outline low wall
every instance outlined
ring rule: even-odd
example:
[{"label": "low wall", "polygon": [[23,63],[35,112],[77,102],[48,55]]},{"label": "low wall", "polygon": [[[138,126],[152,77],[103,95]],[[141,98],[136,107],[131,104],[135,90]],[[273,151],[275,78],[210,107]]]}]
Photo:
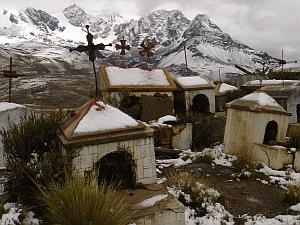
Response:
[{"label": "low wall", "polygon": [[254,144],[254,147],[252,151],[252,159],[257,162],[264,163],[270,167],[277,170],[280,169],[284,168],[284,166],[289,164],[293,164],[294,160],[294,156],[292,152],[287,149],[286,147],[280,146],[272,146],[261,144]]},{"label": "low wall", "polygon": [[292,145],[298,147],[296,148],[300,149],[300,123],[292,123],[294,124],[289,124],[287,135],[287,136],[291,138],[292,144]]}]

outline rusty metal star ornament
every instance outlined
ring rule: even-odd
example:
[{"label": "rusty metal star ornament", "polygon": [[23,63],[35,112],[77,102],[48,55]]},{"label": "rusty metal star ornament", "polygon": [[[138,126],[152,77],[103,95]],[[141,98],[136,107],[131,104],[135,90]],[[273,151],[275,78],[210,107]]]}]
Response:
[{"label": "rusty metal star ornament", "polygon": [[139,49],[139,53],[142,57],[147,56],[148,58],[153,56],[154,54],[155,44],[153,42],[149,41],[145,42],[144,40],[140,45]]},{"label": "rusty metal star ornament", "polygon": [[96,87],[95,96],[98,97],[98,91],[97,76],[95,67],[96,53],[94,52],[98,51],[103,50],[108,46],[112,46],[112,44],[111,43],[106,45],[102,43],[96,45],[93,43],[93,39],[94,37],[89,31],[89,25],[86,25],[87,33],[86,39],[87,39],[88,44],[87,46],[83,45],[79,45],[78,47],[69,49],[70,51],[87,52],[89,56],[89,60],[93,63],[93,67],[95,78]]},{"label": "rusty metal star ornament", "polygon": [[116,50],[118,50],[116,51],[121,50],[120,53],[120,55],[125,55],[127,50],[128,52],[131,48],[132,47],[128,44],[126,44],[127,41],[123,38],[124,39],[120,40],[120,44],[117,43],[116,46]]}]

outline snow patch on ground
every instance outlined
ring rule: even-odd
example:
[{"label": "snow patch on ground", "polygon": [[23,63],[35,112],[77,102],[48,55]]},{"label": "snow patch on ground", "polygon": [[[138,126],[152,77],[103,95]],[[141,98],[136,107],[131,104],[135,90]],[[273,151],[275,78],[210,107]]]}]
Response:
[{"label": "snow patch on ground", "polygon": [[289,208],[294,211],[300,212],[300,203],[297,204],[292,206]]},{"label": "snow patch on ground", "polygon": [[253,217],[247,217],[247,216],[243,219],[246,219],[245,225],[293,225],[300,224],[300,215],[296,216],[286,215],[280,215],[270,219],[266,218],[262,215],[257,215]]},{"label": "snow patch on ground", "polygon": [[159,202],[167,198],[168,196],[169,195],[165,195],[159,194],[161,195],[157,195],[145,200],[140,203],[139,203],[135,206],[138,208],[148,208],[153,206],[158,202]]},{"label": "snow patch on ground", "polygon": [[13,103],[5,102],[0,102],[0,112],[11,110],[17,108],[24,108],[24,106],[22,105],[17,104]]}]

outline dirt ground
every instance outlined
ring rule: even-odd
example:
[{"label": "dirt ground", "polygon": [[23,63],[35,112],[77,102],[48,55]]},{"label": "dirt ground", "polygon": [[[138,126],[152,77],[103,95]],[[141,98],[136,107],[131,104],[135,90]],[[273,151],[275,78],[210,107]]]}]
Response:
[{"label": "dirt ground", "polygon": [[[200,181],[217,190],[223,195],[225,209],[235,216],[236,224],[244,224],[242,219],[238,218],[245,214],[252,216],[262,214],[268,218],[272,218],[278,215],[283,215],[287,214],[290,215],[297,214],[289,209],[289,205],[283,202],[284,198],[284,190],[278,186],[271,184],[264,184],[257,179],[269,181],[268,177],[260,173],[256,172],[253,173],[250,178],[238,180],[231,176],[234,172],[232,168],[215,165],[215,167],[208,163],[194,163],[178,168],[179,171],[193,171],[198,176]],[[162,176],[164,176],[168,169],[164,168]]]}]

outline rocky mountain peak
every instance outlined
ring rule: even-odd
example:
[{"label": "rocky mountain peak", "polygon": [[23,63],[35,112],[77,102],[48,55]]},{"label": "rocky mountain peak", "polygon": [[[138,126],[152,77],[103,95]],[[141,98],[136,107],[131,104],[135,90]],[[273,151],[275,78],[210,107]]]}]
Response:
[{"label": "rocky mountain peak", "polygon": [[64,16],[69,20],[70,24],[74,25],[75,26],[79,26],[79,27],[83,26],[85,21],[88,19],[88,15],[87,14],[82,8],[75,4],[72,5],[64,9],[63,12]]}]

